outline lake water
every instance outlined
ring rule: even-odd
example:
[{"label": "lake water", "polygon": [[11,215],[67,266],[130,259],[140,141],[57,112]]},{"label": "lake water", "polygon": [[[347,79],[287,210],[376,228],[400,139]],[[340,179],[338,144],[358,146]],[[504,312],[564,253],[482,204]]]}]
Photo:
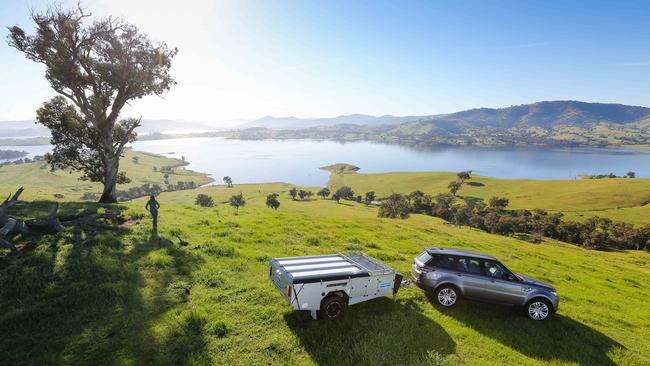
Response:
[{"label": "lake water", "polygon": [[[341,143],[330,141],[296,140],[231,140],[220,138],[189,138],[171,140],[137,141],[131,145],[135,149],[180,158],[182,154],[190,162],[189,169],[209,173],[220,183],[223,176],[228,175],[237,183],[286,182],[302,185],[324,186],[330,174],[317,168],[336,163],[349,163],[359,166],[364,173],[403,171],[452,171],[471,170],[480,175],[502,178],[573,179],[580,173],[593,174],[604,174],[612,172],[617,175],[623,175],[630,171],[635,171],[638,177],[650,177],[650,151],[626,149],[602,149],[590,148],[568,149],[493,149],[470,147],[411,148],[402,146],[368,142]],[[41,154],[49,150],[49,146],[18,146],[0,148],[27,151],[32,155]]]}]

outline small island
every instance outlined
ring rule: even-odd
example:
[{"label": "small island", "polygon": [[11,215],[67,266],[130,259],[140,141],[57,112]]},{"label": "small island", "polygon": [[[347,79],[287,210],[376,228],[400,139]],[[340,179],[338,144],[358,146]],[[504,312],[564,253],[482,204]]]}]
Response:
[{"label": "small island", "polygon": [[354,165],[346,163],[336,163],[338,164],[334,164],[326,166],[319,168],[322,170],[330,171],[332,173],[338,173],[342,174],[349,173],[355,173],[360,170],[360,168]]}]

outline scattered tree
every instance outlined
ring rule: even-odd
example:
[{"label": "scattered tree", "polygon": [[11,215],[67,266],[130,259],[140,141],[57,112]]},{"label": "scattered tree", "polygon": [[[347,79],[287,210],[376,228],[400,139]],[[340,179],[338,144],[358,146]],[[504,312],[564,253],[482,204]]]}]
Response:
[{"label": "scattered tree", "polygon": [[278,199],[279,195],[277,193],[274,193],[267,195],[266,202],[266,206],[275,210],[279,209],[280,203]]},{"label": "scattered tree", "polygon": [[290,197],[291,195],[292,200],[295,200],[298,193],[298,192],[297,188],[293,187],[289,190]]},{"label": "scattered tree", "polygon": [[626,174],[628,178],[634,178],[636,177],[636,173],[634,171],[630,171]]},{"label": "scattered tree", "polygon": [[385,200],[382,201],[382,204],[379,209],[378,215],[379,217],[396,218],[405,219],[409,217],[411,209],[410,205],[407,198],[403,195],[394,193]]},{"label": "scattered tree", "polygon": [[331,193],[329,189],[327,188],[323,188],[316,194],[322,197],[324,199],[328,197],[329,197],[330,193]]},{"label": "scattered tree", "polygon": [[466,180],[470,180],[472,171],[470,170],[466,171],[464,171],[457,173],[457,175],[460,180],[461,184],[465,182]]},{"label": "scattered tree", "polygon": [[213,198],[205,194],[198,194],[195,200],[195,204],[200,206],[203,207],[214,207],[214,203]]},{"label": "scattered tree", "polygon": [[509,198],[499,197],[491,197],[489,201],[489,207],[492,208],[500,210],[504,209],[508,206],[509,202]]},{"label": "scattered tree", "polygon": [[366,205],[370,205],[375,199],[375,193],[374,191],[370,191],[365,193],[365,201],[364,201]]},{"label": "scattered tree", "polygon": [[307,194],[308,193],[304,190],[299,190],[298,195],[301,200],[304,200],[306,198]]},{"label": "scattered tree", "polygon": [[337,193],[336,192],[333,196],[332,194],[332,199],[336,201],[338,205],[339,202],[340,203],[341,196]]},{"label": "scattered tree", "polygon": [[339,196],[339,199],[354,200],[355,196],[354,192],[351,188],[347,186],[343,186],[337,190],[335,194]]},{"label": "scattered tree", "polygon": [[455,196],[460,189],[463,183],[460,181],[453,181],[449,183],[448,188],[449,189],[451,194]]},{"label": "scattered tree", "polygon": [[228,203],[238,211],[240,207],[246,206],[245,205],[245,200],[243,194],[240,192],[239,194],[231,196]]},{"label": "scattered tree", "polygon": [[169,49],[165,43],[154,44],[134,26],[114,18],[95,19],[89,24],[90,14],[80,7],[68,11],[56,4],[44,12],[33,12],[31,16],[37,28],[35,34],[29,36],[20,26],[9,27],[8,45],[23,53],[28,59],[45,65],[47,79],[54,90],[60,95],[43,104],[37,111],[37,121],[50,129],[53,151],[45,157],[52,168],[77,170],[82,173],[82,179],[103,183],[104,189],[99,201],[103,203],[117,203],[116,185],[127,181],[125,174],[119,171],[119,161],[127,144],[134,141],[136,137],[135,129],[140,125],[140,119],[118,119],[123,106],[132,100],[153,94],[160,95],[169,90],[175,83],[170,74],[171,60],[177,53],[176,49]]},{"label": "scattered tree", "polygon": [[227,176],[226,176],[222,178],[225,185],[229,188],[233,187],[233,182],[231,177]]}]

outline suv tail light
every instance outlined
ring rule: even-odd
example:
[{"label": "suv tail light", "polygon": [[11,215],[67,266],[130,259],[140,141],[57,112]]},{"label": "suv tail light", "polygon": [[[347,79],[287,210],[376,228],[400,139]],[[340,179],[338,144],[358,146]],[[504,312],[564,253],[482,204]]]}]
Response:
[{"label": "suv tail light", "polygon": [[429,268],[424,267],[420,268],[420,270],[422,273],[428,273],[433,272],[436,270]]}]

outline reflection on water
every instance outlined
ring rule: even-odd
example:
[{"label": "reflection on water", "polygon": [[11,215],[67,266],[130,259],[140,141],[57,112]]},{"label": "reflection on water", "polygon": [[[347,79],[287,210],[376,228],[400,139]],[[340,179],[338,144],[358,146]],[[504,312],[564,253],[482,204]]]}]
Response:
[{"label": "reflection on water", "polygon": [[[301,185],[325,185],[330,173],[317,169],[322,166],[343,162],[359,166],[364,173],[400,171],[450,171],[473,170],[476,174],[504,178],[557,179],[572,179],[580,173],[593,174],[613,173],[621,176],[630,171],[635,171],[638,177],[650,177],[650,150],[578,148],[573,149],[503,148],[498,149],[470,147],[410,147],[369,142],[342,143],[331,141],[297,140],[280,141],[276,140],[231,140],[220,138],[188,138],[184,139],[139,141],[132,144],[133,149],[168,155],[180,158],[182,154],[191,164],[188,168],[211,174],[219,183],[224,175],[232,176],[236,183],[288,182]],[[49,146],[2,147],[3,149],[26,150],[32,154],[42,154],[48,150]]]}]

